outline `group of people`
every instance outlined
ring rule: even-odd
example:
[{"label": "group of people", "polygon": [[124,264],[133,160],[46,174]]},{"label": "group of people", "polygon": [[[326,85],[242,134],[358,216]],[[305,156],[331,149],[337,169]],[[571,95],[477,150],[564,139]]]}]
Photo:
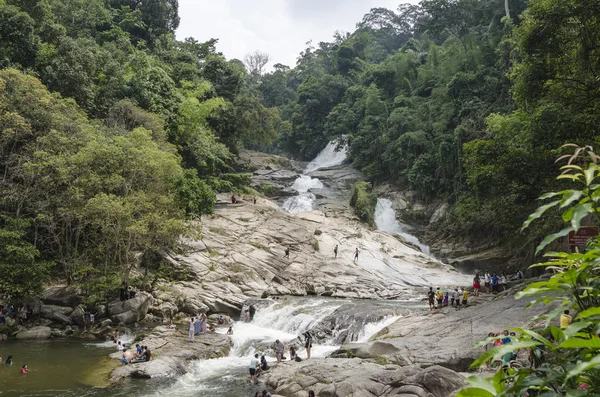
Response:
[{"label": "group of people", "polygon": [[26,322],[28,318],[31,318],[33,314],[33,310],[31,305],[20,304],[16,310],[15,307],[12,303],[5,308],[5,306],[0,304],[0,325],[4,325],[9,324],[13,321],[17,323],[17,325],[22,325]]},{"label": "group of people", "polygon": [[137,343],[135,346],[135,351],[131,352],[124,346],[123,354],[121,360],[124,365],[133,364],[137,363],[150,361],[152,352],[147,346],[141,346]]},{"label": "group of people", "polygon": [[[189,327],[189,341],[193,342],[195,340],[195,336],[205,334],[207,333],[208,327],[207,317],[205,313],[202,313],[198,316],[190,318]],[[210,326],[212,327],[209,331],[213,332],[214,327]]]},{"label": "group of people", "polygon": [[459,289],[458,287],[455,288],[451,296],[449,291],[444,292],[438,286],[434,292],[433,287],[430,288],[427,294],[429,306],[430,310],[436,309],[440,309],[444,307],[450,306],[460,308],[461,304],[463,306],[467,306],[468,300],[469,295],[467,290],[463,288]]},{"label": "group of people", "polygon": [[[358,247],[357,247],[354,252],[353,262],[358,262],[360,251]],[[290,258],[290,254],[291,246],[288,245],[285,249],[284,258],[288,259]],[[334,251],[334,258],[336,258],[337,260],[339,249],[339,245],[336,244],[333,251]]]},{"label": "group of people", "polygon": [[[4,363],[5,366],[9,367],[13,365],[13,357],[12,355],[8,355],[6,360]],[[20,373],[25,374],[29,373],[28,372],[28,368],[27,364],[24,364],[21,368]],[[0,355],[0,363],[2,362],[2,358]]]},{"label": "group of people", "polygon": [[123,281],[121,285],[119,293],[120,299],[120,301],[124,301],[135,298],[136,294],[137,294],[137,288],[135,285],[129,286],[128,285],[127,281]]}]

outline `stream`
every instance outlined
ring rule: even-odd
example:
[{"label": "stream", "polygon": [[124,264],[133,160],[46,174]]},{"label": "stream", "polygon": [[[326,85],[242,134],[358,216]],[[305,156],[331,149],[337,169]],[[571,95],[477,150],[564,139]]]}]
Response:
[{"label": "stream", "polygon": [[[246,382],[250,360],[255,353],[265,354],[270,365],[276,361],[269,347],[277,338],[285,343],[296,342],[299,346],[298,335],[307,330],[312,330],[315,335],[324,335],[319,329],[329,330],[331,334],[314,340],[311,357],[323,357],[340,347],[342,339],[348,342],[365,342],[385,327],[397,320],[409,309],[420,308],[422,304],[413,302],[349,300],[326,298],[291,297],[281,300],[267,300],[259,302],[253,323],[236,322],[233,326],[234,332],[232,336],[233,347],[228,357],[201,361],[190,362],[188,374],[176,379],[129,380],[107,388],[106,380],[109,372],[118,362],[107,357],[115,350],[112,343],[66,340],[52,340],[36,342],[8,342],[0,344],[0,355],[13,354],[15,362],[12,367],[0,365],[0,396],[84,396],[97,397],[120,396],[145,396],[149,397],[174,396],[209,396],[236,397],[253,396],[255,392],[264,389],[264,385],[251,385]],[[23,362],[29,365],[30,373],[24,376],[18,372]],[[348,312],[379,314],[355,317]],[[299,357],[306,358],[306,353],[303,348],[299,350]],[[225,333],[227,328],[218,328],[217,332]],[[177,325],[183,330],[187,325]],[[330,327],[333,318],[336,324]]]}]

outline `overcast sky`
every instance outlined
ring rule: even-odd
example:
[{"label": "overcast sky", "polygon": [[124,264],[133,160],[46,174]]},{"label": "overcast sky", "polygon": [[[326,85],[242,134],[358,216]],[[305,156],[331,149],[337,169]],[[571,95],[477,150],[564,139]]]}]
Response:
[{"label": "overcast sky", "polygon": [[306,48],[306,42],[312,39],[315,44],[322,41],[331,41],[335,31],[350,32],[354,30],[357,22],[373,7],[383,7],[395,10],[399,4],[408,2],[417,3],[419,0],[179,0],[179,11],[181,22],[176,36],[181,40],[189,36],[203,42],[215,37],[219,39],[217,49],[229,59],[234,58],[243,59],[245,54],[258,50],[269,53],[272,59],[271,66],[276,63],[282,63],[294,67],[298,53]]}]

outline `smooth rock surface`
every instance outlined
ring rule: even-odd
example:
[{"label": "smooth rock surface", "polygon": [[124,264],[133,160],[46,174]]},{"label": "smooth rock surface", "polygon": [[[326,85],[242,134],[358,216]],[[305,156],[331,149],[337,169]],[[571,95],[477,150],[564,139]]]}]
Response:
[{"label": "smooth rock surface", "polygon": [[109,315],[114,323],[118,323],[131,324],[142,320],[148,312],[152,301],[152,296],[143,292],[139,292],[134,298],[124,301],[114,301],[109,304],[107,310]]},{"label": "smooth rock surface", "polygon": [[38,326],[25,330],[21,331],[16,334],[16,339],[21,340],[41,340],[50,338],[52,331],[50,327],[42,326]]}]

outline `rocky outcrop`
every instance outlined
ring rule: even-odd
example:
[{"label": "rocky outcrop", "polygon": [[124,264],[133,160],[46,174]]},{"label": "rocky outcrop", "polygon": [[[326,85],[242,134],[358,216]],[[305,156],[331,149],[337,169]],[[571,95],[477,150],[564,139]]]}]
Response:
[{"label": "rocky outcrop", "polygon": [[21,340],[41,340],[50,338],[52,331],[50,327],[42,326],[38,326],[25,330],[21,331],[16,334],[16,339]]},{"label": "rocky outcrop", "polygon": [[50,320],[57,323],[66,324],[72,324],[73,320],[68,316],[73,312],[73,308],[51,305],[43,305],[40,311],[42,318]]},{"label": "rocky outcrop", "polygon": [[330,358],[326,359],[313,359],[299,363],[287,362],[278,365],[273,369],[266,373],[266,384],[274,389],[277,394],[286,397],[306,397],[308,390],[312,390],[320,397],[344,397],[349,396],[372,397],[379,396],[426,397],[449,397],[464,385],[464,377],[446,368],[435,366],[425,368],[415,365],[400,367],[393,365],[380,365],[355,358],[350,360]]},{"label": "rocky outcrop", "polygon": [[79,291],[73,287],[67,286],[54,286],[56,287],[51,287],[44,290],[41,297],[41,301],[46,305],[51,305],[67,307],[74,307],[81,303],[81,299],[79,297]]},{"label": "rocky outcrop", "polygon": [[[211,334],[196,336],[195,342],[188,342],[187,334],[182,331],[168,328],[164,326],[157,327],[139,343],[148,346],[152,352],[152,361],[120,366],[111,373],[111,381],[117,381],[124,378],[141,378],[145,379],[161,377],[170,377],[184,374],[188,369],[189,360],[208,359],[222,357],[228,354],[232,344],[230,337],[220,334]],[[120,359],[122,355],[121,351],[110,355],[115,359]]]},{"label": "rocky outcrop", "polygon": [[126,324],[130,324],[143,320],[147,313],[152,302],[152,296],[142,292],[137,294],[134,298],[124,301],[114,301],[109,304],[107,310],[112,321],[116,324],[122,323]]}]

